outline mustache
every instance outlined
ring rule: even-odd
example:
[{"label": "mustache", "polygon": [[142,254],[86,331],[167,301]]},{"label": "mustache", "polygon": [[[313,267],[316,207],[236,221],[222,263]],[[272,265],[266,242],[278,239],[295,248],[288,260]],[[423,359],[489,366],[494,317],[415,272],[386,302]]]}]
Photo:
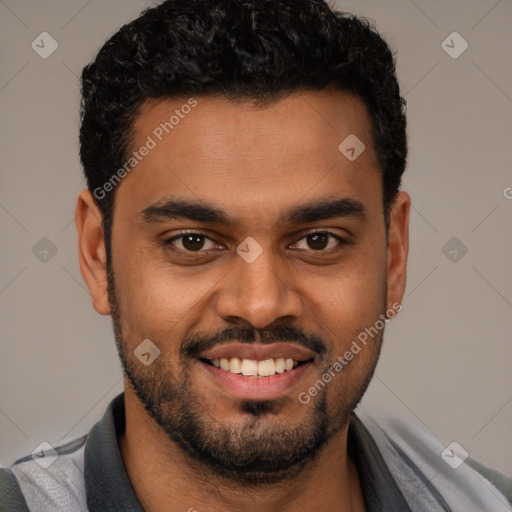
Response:
[{"label": "mustache", "polygon": [[223,343],[233,341],[237,341],[241,343],[257,343],[268,344],[278,342],[286,342],[299,344],[322,356],[327,353],[327,348],[322,338],[313,334],[306,335],[303,331],[291,326],[278,325],[272,328],[267,328],[262,330],[238,328],[238,327],[223,330],[217,333],[211,334],[197,335],[185,338],[181,344],[180,353],[181,357],[197,358],[203,352]]}]

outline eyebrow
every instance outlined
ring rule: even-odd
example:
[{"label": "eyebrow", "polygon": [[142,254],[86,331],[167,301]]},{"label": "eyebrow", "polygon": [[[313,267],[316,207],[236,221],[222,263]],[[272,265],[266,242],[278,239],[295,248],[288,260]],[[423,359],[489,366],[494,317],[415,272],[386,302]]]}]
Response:
[{"label": "eyebrow", "polygon": [[[217,206],[198,201],[176,197],[171,197],[159,201],[147,207],[139,213],[139,218],[146,224],[156,223],[171,220],[187,219],[207,224],[222,224],[228,226],[236,225],[235,219]],[[336,197],[316,201],[296,206],[277,219],[276,224],[279,225],[309,223],[343,217],[352,217],[364,221],[366,217],[366,209],[360,201],[344,197]]]}]

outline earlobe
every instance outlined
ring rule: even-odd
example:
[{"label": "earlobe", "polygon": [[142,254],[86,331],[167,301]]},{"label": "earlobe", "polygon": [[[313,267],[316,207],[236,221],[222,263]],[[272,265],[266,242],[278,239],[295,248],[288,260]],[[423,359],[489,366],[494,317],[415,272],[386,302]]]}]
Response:
[{"label": "earlobe", "polygon": [[393,304],[400,303],[401,305],[405,290],[408,252],[409,248],[409,218],[411,201],[408,193],[404,191],[399,191],[390,213],[389,234],[387,256],[387,304],[388,310]]},{"label": "earlobe", "polygon": [[103,217],[90,191],[86,189],[81,191],[78,197],[75,214],[75,223],[78,234],[79,261],[81,273],[91,295],[94,309],[101,315],[110,315],[111,311],[108,295],[108,284],[106,266],[106,252],[104,243],[102,223]]}]

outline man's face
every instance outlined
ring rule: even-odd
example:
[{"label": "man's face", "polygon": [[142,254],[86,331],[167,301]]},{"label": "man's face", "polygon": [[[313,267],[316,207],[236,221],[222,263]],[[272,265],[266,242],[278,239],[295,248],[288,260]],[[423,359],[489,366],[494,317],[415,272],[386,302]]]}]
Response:
[{"label": "man's face", "polygon": [[[369,117],[362,102],[348,93],[323,91],[295,94],[264,109],[235,104],[222,97],[196,97],[197,107],[181,110],[188,98],[147,102],[135,122],[131,152],[145,145],[154,146],[117,188],[112,232],[111,305],[117,344],[128,380],[151,417],[192,457],[233,478],[254,483],[279,480],[296,472],[343,426],[365,390],[374,371],[382,340],[382,329],[335,375],[307,404],[297,398],[319,380],[365,328],[372,327],[399,297],[390,293],[387,278],[387,244],[383,212],[381,175],[373,148]],[[186,213],[164,205],[171,200],[199,203],[223,213],[229,223],[215,216],[200,219],[198,207]],[[355,135],[367,148],[353,161],[337,148],[348,135]],[[147,367],[133,352],[146,339],[160,349],[160,355]],[[157,129],[179,109],[182,115],[169,133]],[[325,215],[318,215],[316,205],[345,199]],[[269,360],[258,369],[273,376],[254,376],[255,361]],[[295,368],[282,371],[282,359],[293,359]],[[302,215],[290,216],[290,212],[302,208]],[[238,359],[242,362],[243,373],[238,373]],[[220,369],[216,359],[226,359]]]}]

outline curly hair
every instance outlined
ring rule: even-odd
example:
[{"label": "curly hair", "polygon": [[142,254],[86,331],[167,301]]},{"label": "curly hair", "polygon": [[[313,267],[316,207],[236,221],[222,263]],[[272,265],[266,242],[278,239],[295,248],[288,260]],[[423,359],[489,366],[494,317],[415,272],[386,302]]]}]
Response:
[{"label": "curly hair", "polygon": [[[384,215],[388,226],[390,210],[399,188],[407,157],[405,102],[400,95],[393,53],[370,20],[335,10],[323,0],[168,0],[143,12],[140,17],[125,25],[103,45],[93,62],[83,68],[80,139],[80,157],[90,192],[104,185],[126,161],[134,123],[142,104],[149,98],[170,98],[187,95],[221,94],[233,101],[245,100],[265,105],[295,91],[311,89],[320,90],[332,85],[340,90],[354,93],[363,100],[370,115],[375,149],[382,175]],[[96,202],[102,214],[107,259],[109,252],[115,189]]]}]

